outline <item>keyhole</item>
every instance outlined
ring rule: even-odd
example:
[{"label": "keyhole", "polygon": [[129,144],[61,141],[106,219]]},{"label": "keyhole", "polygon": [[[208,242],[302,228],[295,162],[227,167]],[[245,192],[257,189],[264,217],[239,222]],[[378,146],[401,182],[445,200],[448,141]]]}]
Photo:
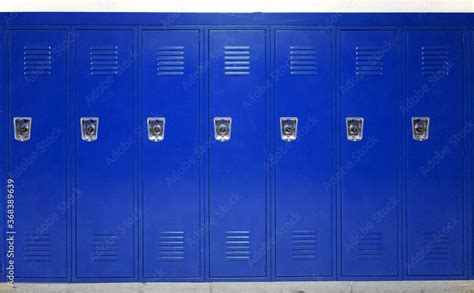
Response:
[{"label": "keyhole", "polygon": [[29,126],[27,124],[23,124],[22,126],[21,124],[20,130],[20,134],[23,135],[27,135],[29,130]]},{"label": "keyhole", "polygon": [[352,123],[349,127],[349,131],[351,135],[357,135],[359,131],[359,127],[356,124]]},{"label": "keyhole", "polygon": [[162,131],[162,129],[160,125],[156,124],[157,125],[154,125],[152,129],[154,134],[156,135],[160,135]]},{"label": "keyhole", "polygon": [[289,135],[293,134],[294,130],[293,131],[293,126],[289,124],[286,124],[284,127],[284,133],[287,135]]},{"label": "keyhole", "polygon": [[222,124],[218,126],[218,131],[220,135],[225,135],[227,132],[227,127],[223,124]]},{"label": "keyhole", "polygon": [[418,123],[416,124],[415,125],[415,134],[418,135],[422,135],[424,133],[424,129],[422,125]]},{"label": "keyhole", "polygon": [[87,127],[87,134],[89,135],[93,135],[95,132],[95,126],[93,124],[89,124]]}]

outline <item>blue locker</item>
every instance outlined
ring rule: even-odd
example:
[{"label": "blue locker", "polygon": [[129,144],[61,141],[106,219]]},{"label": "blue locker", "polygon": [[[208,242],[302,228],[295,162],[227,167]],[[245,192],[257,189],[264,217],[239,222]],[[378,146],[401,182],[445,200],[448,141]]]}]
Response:
[{"label": "blue locker", "polygon": [[76,189],[84,193],[76,202],[76,277],[103,278],[107,277],[122,278],[130,278],[134,276],[134,234],[135,226],[133,176],[133,143],[134,139],[133,122],[133,71],[134,67],[133,54],[134,35],[132,30],[111,30],[81,29],[76,31],[75,63],[76,95]]},{"label": "blue locker", "polygon": [[67,198],[66,123],[66,103],[67,99],[66,68],[67,53],[63,50],[66,40],[66,32],[62,30],[11,30],[10,35],[9,117],[10,129],[9,150],[10,154],[8,176],[14,180],[15,202],[15,255],[16,277],[31,280],[35,278],[56,279],[68,277],[67,244],[67,217],[69,213],[66,207]]},{"label": "blue locker", "polygon": [[264,30],[210,30],[209,35],[209,133],[210,154],[209,171],[209,198],[210,277],[266,277],[266,228],[265,147],[265,108],[266,94],[265,79],[266,59]]},{"label": "blue locker", "polygon": [[[329,180],[331,172],[332,78],[332,32],[328,30],[275,30],[275,70],[276,116],[275,127],[276,151],[270,163],[276,167],[275,230],[276,276],[287,277],[330,276],[332,272],[333,230],[334,225],[332,216],[333,202]],[[282,117],[293,117],[297,121],[296,134],[293,140],[286,140],[281,136],[284,129]]]},{"label": "blue locker", "polygon": [[341,65],[340,81],[341,119],[340,139],[341,143],[341,161],[339,173],[341,174],[341,201],[342,241],[341,246],[342,268],[342,276],[394,276],[398,274],[398,215],[399,203],[397,190],[398,134],[397,128],[398,72],[398,54],[397,31],[387,30],[359,31],[355,30],[341,31],[340,59]]},{"label": "blue locker", "polygon": [[[474,17],[470,14],[367,14],[341,14],[335,23],[327,23],[334,15],[314,13],[258,14],[79,13],[0,13],[4,46],[0,60],[5,109],[0,109],[4,122],[4,191],[12,188],[5,179],[13,179],[15,195],[16,281],[42,282],[209,281],[328,280],[385,280],[462,279],[473,276],[472,165],[472,124],[472,45]],[[4,272],[7,244],[0,246],[0,272]]]},{"label": "blue locker", "polygon": [[[463,135],[466,131],[463,127],[462,96],[463,64],[463,35],[461,31],[420,31],[407,31],[407,92],[406,111],[407,131],[406,135],[407,145],[407,255],[406,266],[407,274],[413,276],[445,276],[462,275],[464,271],[463,261]],[[429,118],[426,139],[415,139],[416,117]]]},{"label": "blue locker", "polygon": [[[145,130],[143,137],[143,212],[144,276],[153,278],[166,277],[174,278],[185,277],[200,277],[201,224],[200,211],[200,163],[203,153],[200,146],[200,111],[200,79],[195,77],[203,74],[200,68],[200,35],[198,30],[145,30],[143,34],[143,126]],[[163,121],[163,125],[153,124],[153,121]],[[153,126],[157,132],[158,137],[153,136]]]}]

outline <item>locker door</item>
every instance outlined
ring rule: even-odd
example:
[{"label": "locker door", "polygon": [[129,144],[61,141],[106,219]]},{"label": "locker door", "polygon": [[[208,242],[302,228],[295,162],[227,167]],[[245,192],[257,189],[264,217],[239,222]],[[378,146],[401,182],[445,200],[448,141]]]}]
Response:
[{"label": "locker door", "polygon": [[164,135],[161,140],[148,135],[144,136],[143,174],[144,264],[144,277],[200,277],[200,203],[199,168],[200,164],[199,141],[199,119],[200,81],[194,77],[199,73],[199,31],[195,30],[170,31],[144,31],[143,36],[143,107],[144,111],[143,124],[148,133],[153,134],[153,121],[164,119]]},{"label": "locker door", "polygon": [[[407,139],[407,271],[408,275],[458,275],[463,274],[463,149],[463,136],[469,129],[463,129],[462,100],[462,55],[463,39],[462,32],[452,31],[408,31],[407,36],[407,60],[408,64],[406,118],[408,122]],[[429,117],[428,135],[426,140],[414,140],[412,122],[413,117]]]},{"label": "locker door", "polygon": [[132,154],[134,137],[133,128],[133,32],[129,30],[78,30],[76,41],[76,165],[76,188],[82,191],[84,195],[76,202],[76,215],[77,277],[132,277],[134,268],[134,240],[134,221],[133,158]]},{"label": "locker door", "polygon": [[398,136],[397,132],[398,94],[397,89],[398,57],[397,31],[341,31],[341,126],[342,158],[339,172],[342,176],[341,189],[342,213],[342,276],[389,276],[398,274],[397,264],[398,252],[397,222],[398,217],[397,170]]},{"label": "locker door", "polygon": [[[277,30],[276,35],[275,59],[276,101],[276,132],[276,153],[272,161],[276,166],[276,224],[274,233],[276,241],[276,276],[329,276],[332,271],[332,208],[331,189],[327,182],[330,178],[331,156],[330,134],[331,130],[331,31],[317,30],[312,31],[292,30]],[[297,119],[296,136],[294,140],[282,138],[283,122],[279,121],[283,117],[293,117]]]},{"label": "locker door", "polygon": [[211,30],[209,37],[209,65],[210,119],[209,123],[210,143],[210,220],[210,277],[248,277],[265,276],[266,252],[265,243],[266,209],[265,170],[264,164],[265,154],[265,101],[266,97],[265,80],[265,30]]},{"label": "locker door", "polygon": [[[16,277],[43,278],[67,278],[67,212],[65,206],[67,200],[66,173],[66,116],[67,87],[66,82],[66,53],[63,49],[65,45],[66,35],[64,30],[13,30],[10,35],[10,119],[10,143],[9,178],[14,179],[15,203],[15,265]],[[15,123],[14,118],[24,117]],[[18,126],[15,137],[15,125]]]}]

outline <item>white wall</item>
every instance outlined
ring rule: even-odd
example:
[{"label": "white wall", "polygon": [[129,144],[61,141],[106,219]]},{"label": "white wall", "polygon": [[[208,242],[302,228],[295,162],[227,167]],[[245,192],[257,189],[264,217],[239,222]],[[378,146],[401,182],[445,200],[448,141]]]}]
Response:
[{"label": "white wall", "polygon": [[23,11],[74,11],[121,12],[474,12],[474,0],[0,0],[0,11],[18,12]]}]

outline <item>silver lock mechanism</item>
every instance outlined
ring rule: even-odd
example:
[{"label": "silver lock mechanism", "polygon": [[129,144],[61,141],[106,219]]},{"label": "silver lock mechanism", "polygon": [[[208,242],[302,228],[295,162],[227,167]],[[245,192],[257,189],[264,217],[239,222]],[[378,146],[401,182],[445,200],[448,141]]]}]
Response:
[{"label": "silver lock mechanism", "polygon": [[165,118],[161,117],[149,117],[148,119],[147,117],[148,138],[151,141],[155,142],[159,142],[164,140],[165,128]]},{"label": "silver lock mechanism", "polygon": [[346,125],[347,139],[350,141],[361,141],[363,137],[364,118],[360,117],[346,117]]},{"label": "silver lock mechanism", "polygon": [[424,141],[428,139],[429,135],[429,124],[430,120],[429,117],[412,117],[412,129],[413,139],[417,141]]},{"label": "silver lock mechanism", "polygon": [[281,116],[280,121],[281,139],[288,142],[296,140],[297,136],[297,132],[298,118],[296,117],[282,117]]},{"label": "silver lock mechanism", "polygon": [[214,120],[214,127],[215,139],[218,141],[222,142],[229,141],[231,137],[231,130],[232,118],[228,117],[215,117]]},{"label": "silver lock mechanism", "polygon": [[80,119],[81,125],[81,132],[82,140],[83,140],[87,142],[91,142],[97,140],[98,136],[99,117],[83,117]]},{"label": "silver lock mechanism", "polygon": [[30,140],[32,122],[32,118],[30,117],[14,117],[14,132],[15,140],[20,141],[26,141]]}]

